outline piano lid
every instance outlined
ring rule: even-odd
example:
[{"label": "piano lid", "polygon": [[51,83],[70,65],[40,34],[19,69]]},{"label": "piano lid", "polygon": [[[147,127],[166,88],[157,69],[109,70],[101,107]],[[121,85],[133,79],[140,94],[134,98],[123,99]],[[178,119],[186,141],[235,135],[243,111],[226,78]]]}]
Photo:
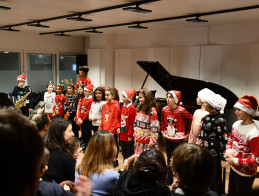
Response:
[{"label": "piano lid", "polygon": [[237,102],[238,98],[233,92],[226,88],[220,85],[213,83],[195,79],[193,79],[182,77],[172,75],[157,61],[137,61],[138,65],[152,77],[165,91],[173,90],[177,90],[182,92],[182,100],[185,105],[196,105],[197,92],[204,88],[208,88],[227,99],[227,106],[228,108],[232,108],[235,103]]}]

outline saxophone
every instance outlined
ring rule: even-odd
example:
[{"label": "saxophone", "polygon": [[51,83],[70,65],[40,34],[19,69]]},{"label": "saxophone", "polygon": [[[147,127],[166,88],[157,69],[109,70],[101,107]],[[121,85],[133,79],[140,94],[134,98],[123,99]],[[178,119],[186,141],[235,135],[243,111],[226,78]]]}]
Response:
[{"label": "saxophone", "polygon": [[25,101],[27,97],[28,97],[31,92],[31,90],[27,93],[26,94],[26,95],[22,97],[19,101],[16,102],[15,107],[20,108],[24,106],[26,106],[26,102]]}]

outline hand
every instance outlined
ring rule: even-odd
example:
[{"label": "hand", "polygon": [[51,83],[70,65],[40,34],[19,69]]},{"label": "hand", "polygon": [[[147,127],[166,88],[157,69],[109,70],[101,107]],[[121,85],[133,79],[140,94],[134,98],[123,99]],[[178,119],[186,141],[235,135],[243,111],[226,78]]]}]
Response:
[{"label": "hand", "polygon": [[45,107],[41,108],[37,111],[37,114],[42,114],[44,112],[44,108]]},{"label": "hand", "polygon": [[97,118],[91,118],[91,119],[92,122],[96,122],[97,120]]},{"label": "hand", "polygon": [[70,187],[69,186],[65,184],[63,187],[65,191],[70,191]]},{"label": "hand", "polygon": [[127,159],[125,159],[123,164],[123,168],[120,170],[122,171],[125,172],[123,171],[128,171],[129,165],[129,160]]},{"label": "hand", "polygon": [[68,112],[66,113],[68,117],[70,117],[70,113]]},{"label": "hand", "polygon": [[196,140],[196,144],[202,146],[203,146],[203,141],[201,139],[197,139],[199,140]]},{"label": "hand", "polygon": [[183,139],[183,141],[187,141],[189,137],[189,134],[187,134]]},{"label": "hand", "polygon": [[132,137],[128,137],[128,140],[129,142],[134,140],[133,139]]},{"label": "hand", "polygon": [[117,133],[120,133],[120,128],[117,128]]},{"label": "hand", "polygon": [[29,110],[30,113],[33,111],[30,107]]},{"label": "hand", "polygon": [[75,183],[69,180],[68,181],[64,181],[60,183],[60,186],[64,187],[65,191],[66,190],[64,186],[66,186],[64,185],[68,186],[70,191],[74,193],[75,193]]},{"label": "hand", "polygon": [[228,164],[229,163],[225,161],[221,161],[221,166],[222,168],[226,168],[226,167]]},{"label": "hand", "polygon": [[148,146],[151,148],[153,148],[155,144],[156,143],[150,142],[149,142]]},{"label": "hand", "polygon": [[172,191],[176,190],[179,186],[178,181],[179,180],[175,179],[172,185],[171,189]]},{"label": "hand", "polygon": [[231,149],[231,151],[227,151],[225,154],[226,157],[231,156],[235,157],[234,153],[232,151]]},{"label": "hand", "polygon": [[81,118],[79,118],[78,121],[79,124],[81,125],[83,122]]},{"label": "hand", "polygon": [[79,178],[78,185],[75,186],[76,192],[76,196],[91,196],[92,187],[92,183],[91,183],[90,179],[85,176],[80,175]]},{"label": "hand", "polygon": [[230,155],[228,156],[227,156],[226,160],[229,165],[233,165],[234,163],[234,157]]}]

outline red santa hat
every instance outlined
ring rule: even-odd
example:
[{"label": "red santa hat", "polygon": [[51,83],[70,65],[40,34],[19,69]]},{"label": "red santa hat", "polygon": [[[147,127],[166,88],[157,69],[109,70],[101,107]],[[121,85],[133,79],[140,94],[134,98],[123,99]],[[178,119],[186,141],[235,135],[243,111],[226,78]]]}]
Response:
[{"label": "red santa hat", "polygon": [[136,93],[135,89],[129,89],[122,92],[122,94],[131,102],[133,99]]},{"label": "red santa hat", "polygon": [[93,85],[91,84],[89,84],[85,86],[84,89],[86,91],[94,92],[93,91]]},{"label": "red santa hat", "polygon": [[181,91],[180,91],[170,90],[172,91],[168,91],[166,95],[169,94],[171,94],[174,99],[175,103],[181,105],[182,105],[181,98]]},{"label": "red santa hat", "polygon": [[240,109],[249,114],[253,116],[253,117],[258,116],[259,116],[258,105],[258,101],[256,97],[251,95],[245,95],[243,96],[238,100],[234,106],[234,108],[236,108]]},{"label": "red santa hat", "polygon": [[25,80],[25,75],[23,74],[17,76],[17,81],[25,81],[26,79]]}]

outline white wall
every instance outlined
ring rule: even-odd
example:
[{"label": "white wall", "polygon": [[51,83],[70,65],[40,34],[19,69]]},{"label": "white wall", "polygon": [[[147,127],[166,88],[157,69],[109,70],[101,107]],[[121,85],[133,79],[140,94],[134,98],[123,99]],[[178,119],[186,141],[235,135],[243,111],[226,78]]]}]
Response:
[{"label": "white wall", "polygon": [[[232,91],[239,97],[245,94],[252,94],[259,97],[259,90],[257,86],[259,71],[259,44],[257,44],[259,40],[259,22],[253,23],[235,24],[209,27],[186,29],[177,29],[169,31],[161,31],[142,33],[115,35],[112,36],[114,51],[113,55],[115,59],[115,75],[113,79],[117,88],[121,91],[130,88],[139,89],[144,80],[146,74],[135,62],[139,60],[158,60],[172,74],[180,76],[193,78],[213,82],[224,86]],[[108,40],[107,36],[98,39],[90,37],[90,47],[94,48],[98,47],[107,48],[104,44]],[[164,97],[164,92],[153,80],[149,78],[146,84],[147,88],[158,90],[157,96]]]}]

